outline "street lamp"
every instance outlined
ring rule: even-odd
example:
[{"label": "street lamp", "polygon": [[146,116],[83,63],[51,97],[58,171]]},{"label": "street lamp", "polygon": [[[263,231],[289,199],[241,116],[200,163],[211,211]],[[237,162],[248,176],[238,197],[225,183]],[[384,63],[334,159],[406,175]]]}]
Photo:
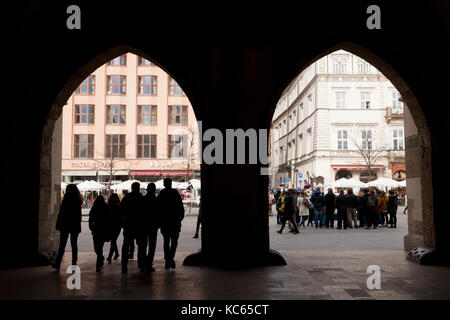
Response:
[{"label": "street lamp", "polygon": [[294,170],[295,176],[294,174],[295,178],[295,189],[299,188],[298,187],[298,173],[299,171],[296,167]]}]

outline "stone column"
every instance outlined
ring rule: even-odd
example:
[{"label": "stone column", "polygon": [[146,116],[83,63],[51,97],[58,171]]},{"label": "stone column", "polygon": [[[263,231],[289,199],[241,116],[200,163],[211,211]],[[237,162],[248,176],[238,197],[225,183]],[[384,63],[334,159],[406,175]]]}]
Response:
[{"label": "stone column", "polygon": [[61,165],[62,143],[62,115],[55,121],[50,118],[43,131],[41,150],[41,171],[39,217],[39,235],[38,248],[40,252],[49,249],[57,250],[58,243],[58,233],[55,229],[55,225],[61,199]]},{"label": "stone column", "polygon": [[405,157],[407,176],[408,226],[408,233],[404,238],[404,244],[405,250],[410,250],[419,246],[436,247],[433,210],[433,199],[431,179],[431,159],[429,135],[426,134],[426,128],[421,127],[417,127],[408,108],[405,106],[405,116],[404,120],[405,134]]}]

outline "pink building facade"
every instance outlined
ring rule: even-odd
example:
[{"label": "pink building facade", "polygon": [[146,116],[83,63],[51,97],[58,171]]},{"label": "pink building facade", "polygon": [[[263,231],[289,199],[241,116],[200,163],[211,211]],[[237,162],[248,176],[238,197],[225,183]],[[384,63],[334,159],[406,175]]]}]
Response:
[{"label": "pink building facade", "polygon": [[149,61],[133,54],[127,53],[100,67],[81,83],[80,87],[72,94],[63,110],[62,121],[63,138],[62,149],[62,171],[63,181],[67,183],[95,179],[100,182],[107,182],[113,173],[112,183],[130,179],[136,179],[142,181],[155,181],[168,176],[177,181],[182,180],[189,174],[189,178],[198,177],[200,173],[199,148],[199,138],[197,122],[192,106],[180,87],[166,72]]}]

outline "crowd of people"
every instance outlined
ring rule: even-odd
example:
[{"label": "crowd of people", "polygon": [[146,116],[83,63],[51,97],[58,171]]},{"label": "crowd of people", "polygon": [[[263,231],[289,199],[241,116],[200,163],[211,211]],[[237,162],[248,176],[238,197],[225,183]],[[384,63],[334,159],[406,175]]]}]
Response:
[{"label": "crowd of people", "polygon": [[[153,182],[148,184],[145,196],[140,193],[140,185],[137,181],[131,185],[132,192],[126,194],[121,201],[117,193],[112,193],[106,202],[102,195],[96,196],[89,214],[89,228],[92,233],[94,249],[97,257],[96,264],[96,271],[100,272],[104,264],[103,250],[105,243],[110,242],[110,250],[106,259],[108,263],[119,258],[120,254],[117,244],[118,237],[123,228],[123,243],[121,252],[122,256],[121,261],[122,273],[128,273],[128,260],[134,258],[135,242],[137,246],[137,264],[140,271],[149,273],[155,271],[153,263],[157,239],[157,233],[160,228],[164,241],[164,249],[165,269],[176,268],[174,259],[181,227],[181,222],[184,217],[184,209],[181,197],[177,190],[172,188],[172,182],[171,178],[165,178],[164,187],[156,197],[156,186]],[[60,244],[56,259],[52,266],[59,271],[69,235],[72,249],[72,265],[77,265],[78,251],[77,242],[78,236],[81,231],[82,211],[83,200],[76,184],[68,184],[60,208],[55,228],[60,232]]]},{"label": "crowd of people", "polygon": [[388,195],[383,191],[375,189],[362,189],[355,195],[352,188],[348,188],[346,192],[342,188],[337,196],[330,187],[325,195],[321,190],[319,186],[312,193],[308,187],[301,190],[290,189],[283,192],[279,191],[274,195],[274,198],[270,205],[275,204],[277,215],[277,224],[282,226],[277,232],[281,234],[285,228],[286,222],[288,222],[290,231],[295,234],[299,234],[299,228],[303,227],[312,226],[316,228],[335,228],[335,214],[337,211],[337,229],[358,228],[375,229],[379,226],[385,226],[391,228],[397,228],[397,221],[398,197],[394,190],[389,190]]}]

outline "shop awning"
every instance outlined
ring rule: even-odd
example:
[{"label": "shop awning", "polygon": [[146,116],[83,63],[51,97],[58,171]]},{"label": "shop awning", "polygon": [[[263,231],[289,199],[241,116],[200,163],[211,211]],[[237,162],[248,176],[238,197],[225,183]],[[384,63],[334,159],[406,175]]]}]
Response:
[{"label": "shop awning", "polygon": [[[188,170],[131,170],[130,173],[131,176],[183,176],[188,174]],[[194,173],[190,170],[190,174]]]},{"label": "shop awning", "polygon": [[[68,171],[70,170],[66,170],[62,171],[62,176],[96,176],[97,171],[99,175],[109,175],[109,172],[105,170],[74,170]],[[113,172],[114,177],[115,176],[120,176],[124,175],[128,176],[128,171],[126,170],[120,170]]]},{"label": "shop awning", "polygon": [[[354,171],[367,170],[367,166],[365,165],[332,165],[333,170],[343,170]],[[372,165],[371,168],[371,170],[381,170],[385,169],[385,166],[381,165]]]}]

